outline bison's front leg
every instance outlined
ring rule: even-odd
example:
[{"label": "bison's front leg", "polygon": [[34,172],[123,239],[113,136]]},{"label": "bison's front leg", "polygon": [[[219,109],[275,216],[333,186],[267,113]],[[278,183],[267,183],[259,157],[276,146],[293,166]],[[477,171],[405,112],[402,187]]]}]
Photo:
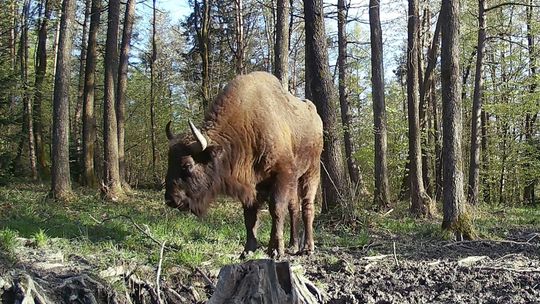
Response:
[{"label": "bison's front leg", "polygon": [[244,220],[246,231],[246,241],[243,253],[242,252],[241,258],[244,258],[251,253],[255,252],[258,246],[256,237],[257,233],[257,215],[259,207],[257,203],[249,206],[244,205]]}]

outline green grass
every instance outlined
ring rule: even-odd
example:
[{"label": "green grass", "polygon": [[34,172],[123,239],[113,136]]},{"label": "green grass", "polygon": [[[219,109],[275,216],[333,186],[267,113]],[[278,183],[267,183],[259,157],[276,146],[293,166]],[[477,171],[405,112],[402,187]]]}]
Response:
[{"label": "green grass", "polygon": [[[47,199],[48,187],[23,184],[0,186],[0,250],[12,255],[20,245],[19,237],[30,239],[37,248],[52,247],[61,249],[65,256],[82,256],[97,266],[97,271],[126,262],[157,266],[159,256],[160,243],[165,242],[170,249],[166,251],[163,262],[164,276],[171,267],[197,267],[202,265],[213,269],[238,261],[245,239],[243,214],[239,203],[223,200],[214,204],[207,215],[201,218],[169,208],[162,202],[162,193],[155,191],[135,191],[126,202],[118,203],[103,202],[95,191],[88,189],[76,189],[76,200],[69,203],[60,203]],[[440,228],[440,217],[433,220],[411,219],[405,209],[383,215],[362,210],[350,220],[320,216],[315,219],[315,241],[318,248],[344,247],[354,250],[369,243],[372,233],[413,236],[419,238],[446,239]],[[540,223],[540,209],[516,208],[509,209],[480,207],[473,214],[474,223],[481,237],[504,237],[504,232],[514,227],[538,227]],[[263,246],[269,242],[270,216],[268,211],[261,211],[260,216],[259,241]],[[267,257],[260,249],[252,258]],[[285,238],[288,243],[288,227],[285,227]],[[327,260],[331,265],[337,261]]]}]

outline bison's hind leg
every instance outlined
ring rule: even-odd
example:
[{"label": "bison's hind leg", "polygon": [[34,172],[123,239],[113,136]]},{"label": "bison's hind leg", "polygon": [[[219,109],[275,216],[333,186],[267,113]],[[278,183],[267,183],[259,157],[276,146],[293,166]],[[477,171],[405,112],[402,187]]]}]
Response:
[{"label": "bison's hind leg", "polygon": [[314,217],[314,203],[320,178],[319,166],[318,164],[307,172],[300,178],[298,190],[299,190],[299,197],[301,202],[303,225],[304,223],[304,243],[301,254],[312,254],[314,250],[313,225]]},{"label": "bison's hind leg", "polygon": [[288,207],[290,219],[290,238],[288,252],[290,254],[297,254],[299,251],[299,240],[298,227],[300,216],[300,209],[298,196],[296,192],[292,194],[290,199]]}]

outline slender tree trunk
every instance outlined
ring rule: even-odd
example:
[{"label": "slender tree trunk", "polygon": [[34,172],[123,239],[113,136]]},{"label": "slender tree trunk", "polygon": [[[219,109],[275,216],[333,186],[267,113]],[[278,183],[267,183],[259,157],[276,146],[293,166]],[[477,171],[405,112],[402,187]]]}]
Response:
[{"label": "slender tree trunk", "polygon": [[430,93],[430,102],[432,103],[433,123],[433,130],[435,157],[434,156],[435,179],[435,195],[436,201],[440,201],[442,194],[442,157],[441,136],[441,132],[439,115],[439,111],[437,101],[436,87],[435,78],[431,85],[432,87]]},{"label": "slender tree trunk", "polygon": [[82,29],[82,38],[79,62],[78,88],[72,127],[73,140],[75,155],[78,180],[81,180],[82,175],[80,175],[82,167],[82,137],[81,126],[82,128],[81,120],[83,109],[84,86],[85,78],[85,65],[87,53],[87,45],[85,42],[87,41],[88,23],[91,7],[91,0],[85,0],[85,11]]},{"label": "slender tree trunk", "polygon": [[304,0],[306,47],[306,97],[311,98],[315,104],[323,122],[325,132],[324,135],[324,146],[322,158],[323,166],[322,171],[323,204],[322,208],[323,212],[327,212],[337,206],[342,198],[347,182],[345,171],[343,165],[341,146],[337,129],[338,119],[334,106],[334,94],[328,62],[328,54],[326,44],[327,38],[325,32],[323,6],[322,0]]},{"label": "slender tree trunk", "polygon": [[120,55],[117,91],[116,106],[118,141],[118,150],[120,177],[124,188],[128,190],[129,186],[126,181],[127,176],[125,158],[125,108],[127,84],[128,76],[127,76],[129,61],[129,56],[130,44],[135,13],[136,0],[128,0],[126,6]]},{"label": "slender tree trunk", "polygon": [[347,36],[346,38],[347,9],[345,5],[345,0],[338,0],[338,73],[339,83],[338,87],[342,126],[344,130],[343,135],[344,137],[345,153],[349,175],[352,183],[360,189],[362,194],[365,194],[367,191],[361,175],[353,157],[353,145],[351,133],[351,115],[349,109],[349,105],[347,85]]},{"label": "slender tree trunk", "polygon": [[32,103],[30,96],[30,92],[28,74],[28,38],[29,20],[30,0],[25,0],[23,4],[20,44],[20,70],[23,86],[23,90],[24,126],[22,129],[26,131],[26,138],[29,150],[29,161],[31,177],[32,181],[36,181],[38,178],[38,173],[36,164],[35,141],[34,137]]},{"label": "slender tree trunk", "polygon": [[487,112],[483,110],[481,113],[481,149],[482,161],[481,161],[483,173],[482,181],[483,199],[484,203],[490,204],[491,200],[491,186],[489,180],[489,162],[488,139],[487,131],[489,120],[489,116]]},{"label": "slender tree trunk", "polygon": [[462,87],[462,100],[465,100],[467,93],[466,87],[470,73],[474,58],[475,58],[477,52],[477,48],[475,47],[471,53],[468,59],[467,64],[464,71],[462,79],[463,84]]},{"label": "slender tree trunk", "polygon": [[87,52],[85,74],[85,80],[83,96],[83,117],[82,121],[83,127],[83,173],[82,184],[91,187],[97,187],[97,179],[95,173],[94,163],[96,134],[96,119],[94,114],[95,94],[95,76],[97,53],[97,35],[100,21],[101,5],[101,0],[92,0],[92,5],[87,48]]},{"label": "slender tree trunk", "polygon": [[151,80],[151,89],[150,112],[151,134],[152,156],[152,173],[153,177],[157,176],[156,166],[157,160],[156,140],[155,133],[156,128],[155,117],[155,102],[156,98],[155,69],[155,63],[157,59],[156,33],[156,0],[153,0],[153,14],[152,37],[152,52],[150,64]]},{"label": "slender tree trunk", "polygon": [[197,22],[200,14],[201,21],[200,28],[196,23],[198,43],[202,64],[202,86],[201,88],[203,100],[202,101],[204,109],[207,109],[211,99],[210,94],[210,20],[211,22],[210,16],[211,0],[203,0],[202,15],[198,0],[194,1],[195,17],[195,22]]},{"label": "slender tree trunk", "polygon": [[418,65],[418,54],[419,50],[418,39],[419,22],[418,21],[418,0],[409,0],[408,44],[407,61],[407,85],[408,105],[409,127],[409,140],[410,178],[410,193],[411,203],[410,210],[415,216],[426,217],[431,217],[434,212],[434,207],[424,188],[422,172],[419,112],[419,88]]},{"label": "slender tree trunk", "polygon": [[236,59],[236,74],[245,74],[244,53],[245,52],[244,47],[244,31],[243,8],[243,0],[234,0],[235,7],[236,31],[236,49],[235,53]]},{"label": "slender tree trunk", "polygon": [[478,202],[480,167],[481,121],[482,101],[483,79],[483,60],[485,47],[486,33],[486,25],[485,14],[486,4],[485,0],[479,0],[478,3],[479,12],[478,19],[478,31],[477,52],[477,56],[475,72],[475,80],[473,98],[473,105],[471,121],[470,161],[469,166],[468,195],[467,200],[469,204],[476,205]]},{"label": "slender tree trunk", "polygon": [[274,73],[281,81],[283,88],[288,91],[288,74],[289,30],[289,22],[290,6],[289,0],[277,0],[277,14],[276,35],[274,51],[275,56]]},{"label": "slender tree trunk", "polygon": [[44,93],[43,88],[47,67],[47,53],[46,49],[48,24],[51,16],[52,6],[51,0],[44,0],[44,14],[39,25],[38,36],[38,43],[36,52],[35,75],[35,85],[33,110],[34,110],[33,117],[35,144],[36,142],[36,157],[38,165],[38,169],[41,179],[47,179],[50,175],[50,169],[47,164],[47,157],[45,148],[45,144],[43,141],[43,123],[42,106]]},{"label": "slender tree trunk", "polygon": [[[529,58],[529,75],[531,78],[536,77],[536,71],[537,67],[534,38],[534,35],[532,27],[533,13],[533,0],[528,0],[529,6],[526,7],[527,31],[527,35]],[[536,205],[535,188],[537,183],[537,179],[530,179],[525,182],[523,194],[523,199],[526,204]],[[526,113],[525,138],[527,142],[532,145],[534,130],[534,126],[538,113]],[[535,93],[537,87],[536,82],[533,81],[530,86],[529,91],[531,93]]]},{"label": "slender tree trunk", "polygon": [[432,114],[436,113],[436,105],[432,98],[435,98],[432,93],[435,88],[434,72],[437,62],[440,37],[440,18],[438,18],[432,40],[427,55],[427,66],[424,72],[424,76],[420,85],[420,121],[422,133],[427,133],[425,146],[422,150],[422,164],[424,184],[428,195],[432,196],[435,188],[435,195],[437,188],[437,163],[433,166],[435,173],[435,187],[433,187],[429,181],[430,175],[428,170],[432,157],[427,146],[429,146],[429,139],[432,139],[436,143],[437,138],[432,135],[431,128],[425,128],[430,122],[428,115],[427,109],[432,108]]},{"label": "slender tree trunk", "polygon": [[104,110],[103,118],[104,122],[103,132],[104,144],[104,167],[102,191],[105,198],[114,201],[122,200],[125,194],[122,188],[119,168],[118,145],[118,137],[115,104],[115,92],[116,74],[118,66],[118,34],[119,24],[120,0],[110,0],[108,10],[108,24],[105,55],[105,80],[103,108]]},{"label": "slender tree trunk", "polygon": [[71,187],[69,157],[69,84],[71,72],[70,60],[73,40],[73,31],[75,15],[75,0],[64,0],[62,6],[62,11],[58,43],[58,54],[57,52],[55,79],[53,105],[53,130],[52,153],[52,196],[57,199],[62,200],[70,199],[71,193]]},{"label": "slender tree trunk", "polygon": [[461,147],[462,127],[462,109],[461,92],[462,88],[459,79],[459,0],[443,0],[441,11],[441,35],[442,39],[441,58],[442,95],[443,103],[443,209],[443,219],[442,228],[453,232],[457,239],[472,238],[472,230],[470,219],[466,216],[463,188],[462,155]]},{"label": "slender tree trunk", "polygon": [[380,20],[380,0],[370,0],[369,5],[369,11],[371,40],[371,60],[372,82],[372,91],[374,124],[375,146],[375,174],[374,178],[375,182],[374,199],[375,205],[381,208],[386,208],[390,205],[388,176],[387,167],[387,128],[384,86],[383,46],[382,39],[382,32]]}]

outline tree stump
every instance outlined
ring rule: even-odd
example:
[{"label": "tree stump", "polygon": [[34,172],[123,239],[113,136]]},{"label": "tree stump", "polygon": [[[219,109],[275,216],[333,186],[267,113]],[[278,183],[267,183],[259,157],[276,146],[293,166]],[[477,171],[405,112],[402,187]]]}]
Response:
[{"label": "tree stump", "polygon": [[262,259],[258,260],[253,260],[240,264],[228,265],[222,268],[219,273],[218,282],[214,293],[207,304],[234,303],[295,303],[321,303],[324,301],[322,293],[308,280],[296,271],[292,270],[289,262],[276,262],[270,259]]}]

